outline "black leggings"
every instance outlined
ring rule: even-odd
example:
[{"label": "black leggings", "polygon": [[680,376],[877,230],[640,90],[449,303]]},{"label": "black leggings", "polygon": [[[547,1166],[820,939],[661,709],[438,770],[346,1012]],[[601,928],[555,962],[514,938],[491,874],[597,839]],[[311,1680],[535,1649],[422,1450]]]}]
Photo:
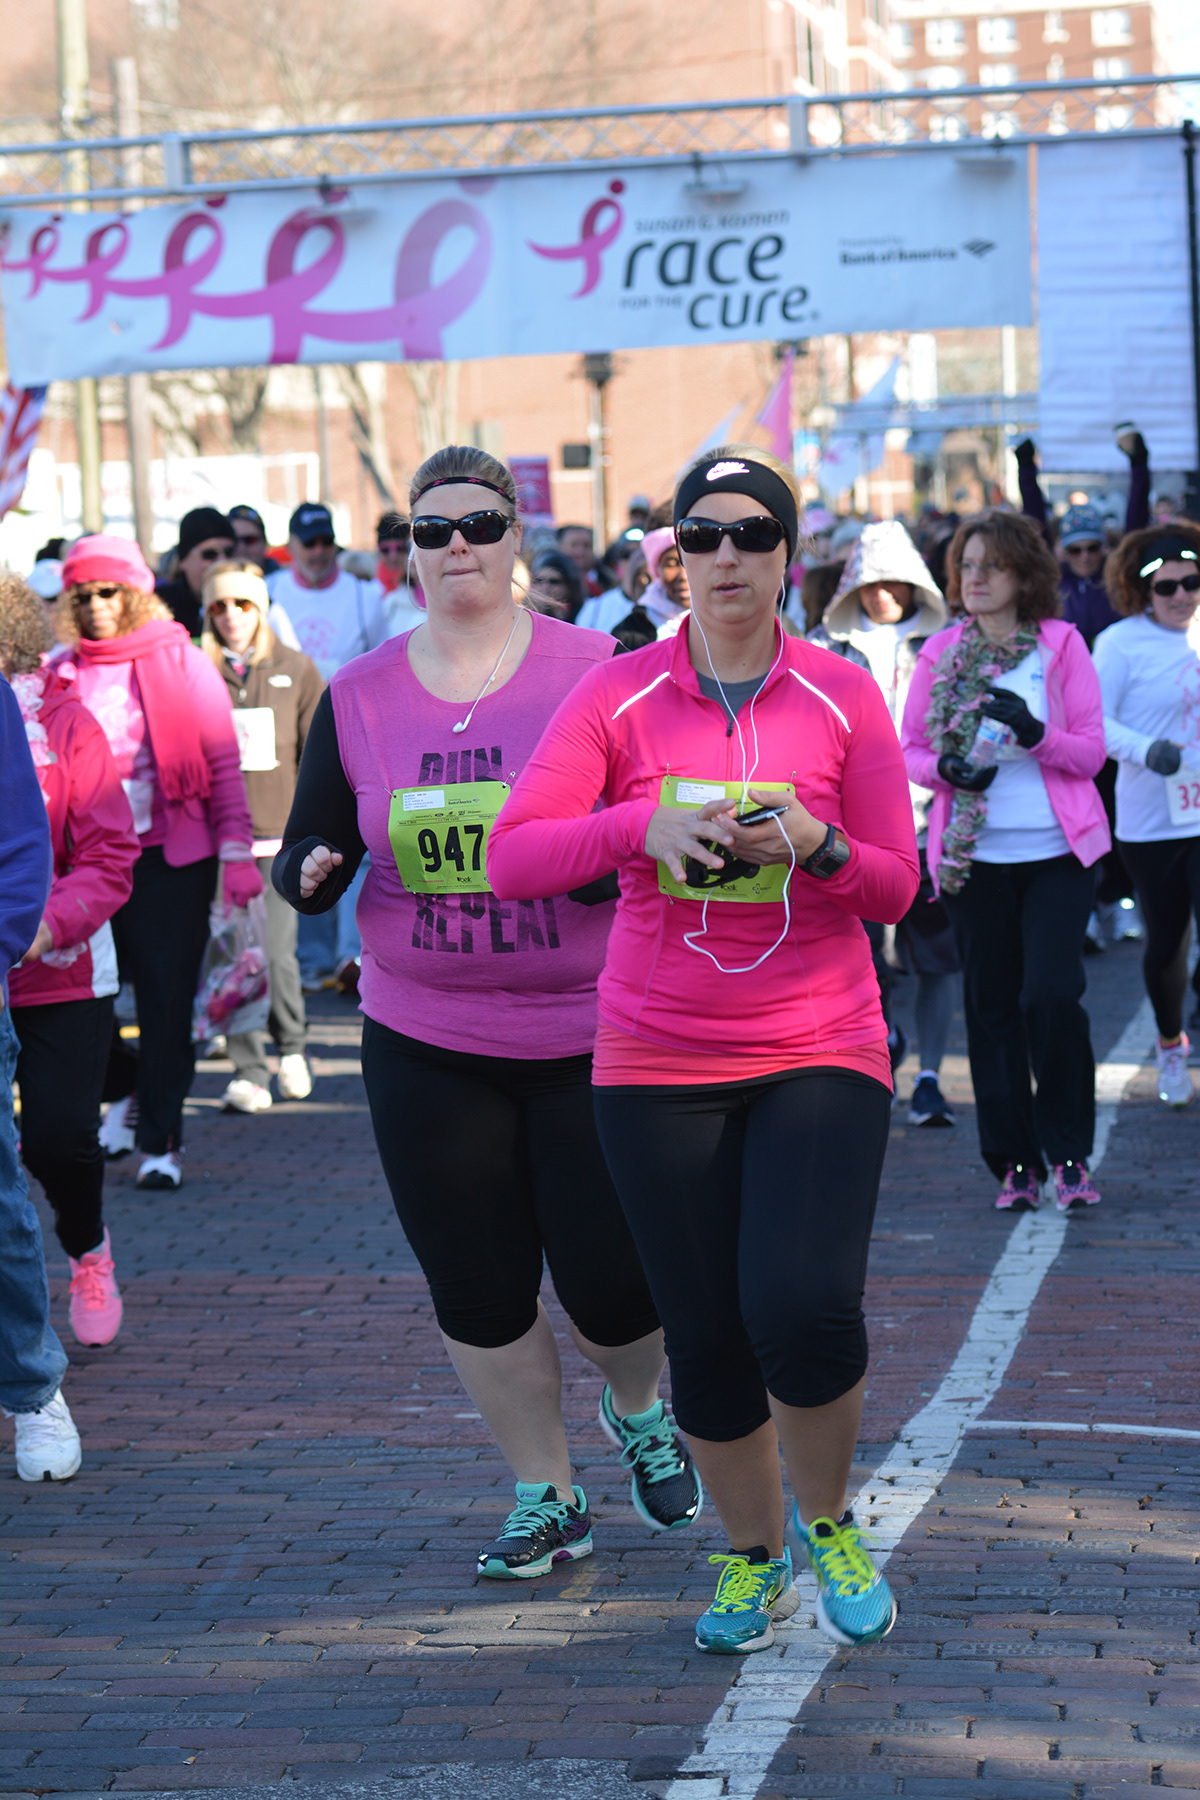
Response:
[{"label": "black leggings", "polygon": [[591,1056],[544,1060],[489,1057],[445,1049],[408,1038],[366,1016],[363,1026],[362,1067],[379,1154],[401,1224],[427,1278],[440,1328],[454,1341],[485,1348],[501,1347],[524,1336],[535,1324],[544,1253],[558,1297],[577,1329],[594,1344],[614,1347],[634,1342],[658,1329],[658,1317],[597,1140],[591,1097]]},{"label": "black leggings", "polygon": [[55,1215],[56,1234],[65,1253],[76,1260],[100,1245],[103,1237],[102,1198],[105,1160],[98,1139],[101,1098],[112,1038],[113,1000],[110,996],[12,1007],[12,1020],[20,1044],[16,1073],[21,1095],[21,1152],[23,1161],[42,1186]]},{"label": "black leggings", "polygon": [[644,1264],[666,1336],[676,1417],[684,1430],[702,1440],[728,1442],[747,1436],[769,1420],[768,1395],[797,1408],[826,1405],[853,1388],[867,1370],[868,1350],[862,1302],[870,1237],[888,1132],[891,1095],[880,1082],[851,1070],[816,1068],[789,1072],[760,1083],[652,1088],[597,1087],[594,1095],[601,1142]]},{"label": "black leggings", "polygon": [[1143,964],[1145,986],[1153,1008],[1160,1037],[1167,1039],[1178,1037],[1183,1027],[1183,1010],[1187,984],[1187,957],[1193,913],[1200,920],[1200,837],[1134,843],[1120,842],[1120,853],[1133,879],[1147,932]]}]

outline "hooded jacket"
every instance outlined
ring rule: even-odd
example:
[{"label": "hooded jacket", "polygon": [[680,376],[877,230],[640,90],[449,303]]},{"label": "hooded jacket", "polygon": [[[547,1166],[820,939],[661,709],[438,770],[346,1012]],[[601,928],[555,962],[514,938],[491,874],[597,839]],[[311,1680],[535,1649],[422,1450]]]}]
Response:
[{"label": "hooded jacket", "polygon": [[240,677],[227,656],[216,667],[226,683],[236,723],[238,713],[248,709],[269,709],[273,715],[274,768],[242,768],[256,843],[274,843],[273,850],[255,850],[258,855],[275,854],[290,812],[301,755],[315,709],[325,686],[312,659],[285,646],[272,636],[270,649],[260,660],[248,665]]},{"label": "hooded jacket", "polygon": [[[1040,766],[1048,798],[1072,852],[1088,868],[1111,848],[1111,836],[1102,800],[1093,779],[1103,765],[1106,754],[1101,692],[1096,672],[1083,639],[1076,627],[1061,619],[1043,619],[1038,626],[1038,647],[1045,674],[1047,716],[1043,738],[1029,752]],[[926,643],[919,657],[904,716],[901,741],[911,780],[931,786],[935,795],[929,812],[927,859],[936,886],[942,839],[949,817],[955,791],[937,772],[938,755],[930,741],[927,724],[930,694],[939,658],[962,634],[968,621],[961,619]]]},{"label": "hooded jacket", "polygon": [[[902,522],[895,520],[866,525],[854,546],[838,586],[819,625],[809,634],[809,640],[870,670],[881,690],[899,735],[907,696],[923,644],[948,624],[947,604]],[[917,609],[902,627],[877,626],[864,614],[859,593],[862,586],[878,582],[909,583]],[[909,782],[916,830],[924,831],[932,795],[931,789]]]},{"label": "hooded jacket", "polygon": [[71,686],[46,666],[33,673],[13,676],[11,684],[21,709],[50,829],[53,858],[53,881],[42,917],[53,933],[53,948],[37,960],[13,970],[10,980],[10,1003],[16,1007],[104,997],[118,992],[117,963],[110,919],[129,897],[139,846],[130,806],[103,730]]}]

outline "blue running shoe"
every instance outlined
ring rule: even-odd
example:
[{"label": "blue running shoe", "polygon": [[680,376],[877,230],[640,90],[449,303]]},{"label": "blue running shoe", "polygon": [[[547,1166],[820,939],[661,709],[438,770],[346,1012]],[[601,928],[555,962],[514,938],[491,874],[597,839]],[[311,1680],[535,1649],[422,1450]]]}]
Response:
[{"label": "blue running shoe", "polygon": [[785,1548],[783,1559],[748,1560],[757,1555],[710,1555],[709,1563],[723,1566],[712,1605],[697,1621],[695,1641],[699,1650],[720,1654],[739,1654],[766,1649],[774,1642],[772,1620],[788,1618],[799,1606],[799,1596],[793,1583],[790,1551]]},{"label": "blue running shoe", "polygon": [[677,1432],[669,1410],[660,1398],[649,1411],[620,1418],[613,1407],[610,1387],[606,1383],[600,1400],[599,1421],[608,1438],[622,1450],[622,1461],[632,1470],[631,1491],[632,1503],[641,1520],[653,1531],[666,1531],[692,1524],[702,1511],[703,1491],[690,1454]]},{"label": "blue running shoe", "polygon": [[530,1578],[545,1574],[559,1561],[580,1559],[592,1553],[591,1520],[586,1498],[580,1487],[573,1488],[574,1505],[559,1499],[554,1485],[516,1483],[517,1505],[509,1514],[498,1538],[483,1547],[478,1556],[478,1573],[486,1577],[505,1580]]},{"label": "blue running shoe", "polygon": [[854,1646],[878,1641],[890,1632],[899,1610],[886,1579],[879,1573],[864,1546],[862,1535],[849,1512],[841,1522],[819,1517],[807,1529],[801,1524],[797,1510],[793,1513],[793,1527],[818,1582],[817,1621],[824,1632],[837,1643]]}]

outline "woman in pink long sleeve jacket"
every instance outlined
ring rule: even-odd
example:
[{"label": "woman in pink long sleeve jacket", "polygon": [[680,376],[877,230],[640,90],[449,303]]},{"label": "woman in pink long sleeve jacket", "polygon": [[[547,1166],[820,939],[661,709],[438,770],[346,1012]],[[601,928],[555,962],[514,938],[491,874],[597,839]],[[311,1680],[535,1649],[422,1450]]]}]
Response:
[{"label": "woman in pink long sleeve jacket", "polygon": [[[140,1030],[136,1141],[142,1152],[138,1187],[176,1189],[181,1185],[182,1108],[195,1071],[190,1015],[219,869],[225,906],[243,905],[262,891],[228,693],[217,670],[154,596],[152,577],[135,543],[98,534],[78,540],[64,564],[59,633],[67,647],[53,664],[62,680],[76,683],[78,694],[103,728],[130,803],[141,850],[134,872],[132,895],[113,919],[118,959],[134,985]],[[122,1102],[123,1118],[107,1117],[101,1139],[120,1155],[135,1147],[128,1102]]]},{"label": "woman in pink long sleeve jacket", "polygon": [[[925,642],[903,714],[902,743],[911,780],[934,790],[928,827],[928,865],[952,913],[963,968],[968,1043],[982,1154],[1002,1183],[997,1208],[1037,1207],[1049,1165],[1059,1208],[1084,1207],[1100,1199],[1087,1169],[1094,1131],[1094,1062],[1084,1006],[1083,936],[1094,899],[1093,866],[1110,847],[1110,832],[1094,779],[1106,757],[1100,686],[1083,636],[1059,617],[1058,566],[1032,521],[998,510],[963,523],[950,547],[948,601],[959,622]],[[982,721],[994,737],[984,757],[970,752]]]},{"label": "woman in pink long sleeve jacket", "polygon": [[[600,1137],[666,1333],[676,1414],[731,1541],[714,1601],[696,1624],[700,1649],[732,1655],[770,1644],[773,1619],[795,1609],[778,1453],[781,1440],[797,1501],[795,1537],[819,1576],[822,1623],[839,1642],[868,1642],[890,1631],[896,1607],[844,1507],[868,1356],[860,1296],[889,1120],[891,1079],[884,1021],[862,918],[898,921],[917,892],[918,867],[908,787],[895,730],[871,673],[781,632],[776,608],[797,536],[797,491],[793,475],[764,451],[733,445],[706,455],[685,474],[675,498],[675,524],[692,594],[692,612],[678,635],[594,667],[562,702],[492,829],[487,866],[496,893],[508,899],[575,888],[617,868],[621,895],[601,978],[593,1082]],[[756,825],[734,821],[761,806],[777,814]]]}]

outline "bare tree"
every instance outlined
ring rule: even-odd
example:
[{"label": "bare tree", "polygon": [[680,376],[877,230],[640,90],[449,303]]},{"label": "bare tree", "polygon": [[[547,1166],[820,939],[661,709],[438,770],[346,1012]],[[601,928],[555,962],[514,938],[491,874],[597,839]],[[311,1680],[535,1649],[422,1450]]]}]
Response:
[{"label": "bare tree", "polygon": [[382,392],[379,386],[366,382],[363,365],[348,364],[336,366],[338,381],[349,407],[352,440],[365,470],[374,485],[381,503],[388,508],[396,507],[397,484],[391,465],[387,436],[386,416]]},{"label": "bare tree", "polygon": [[417,432],[420,455],[423,460],[441,447],[456,440],[458,431],[457,410],[459,367],[458,362],[409,362],[402,366],[413,391],[417,409]]}]

